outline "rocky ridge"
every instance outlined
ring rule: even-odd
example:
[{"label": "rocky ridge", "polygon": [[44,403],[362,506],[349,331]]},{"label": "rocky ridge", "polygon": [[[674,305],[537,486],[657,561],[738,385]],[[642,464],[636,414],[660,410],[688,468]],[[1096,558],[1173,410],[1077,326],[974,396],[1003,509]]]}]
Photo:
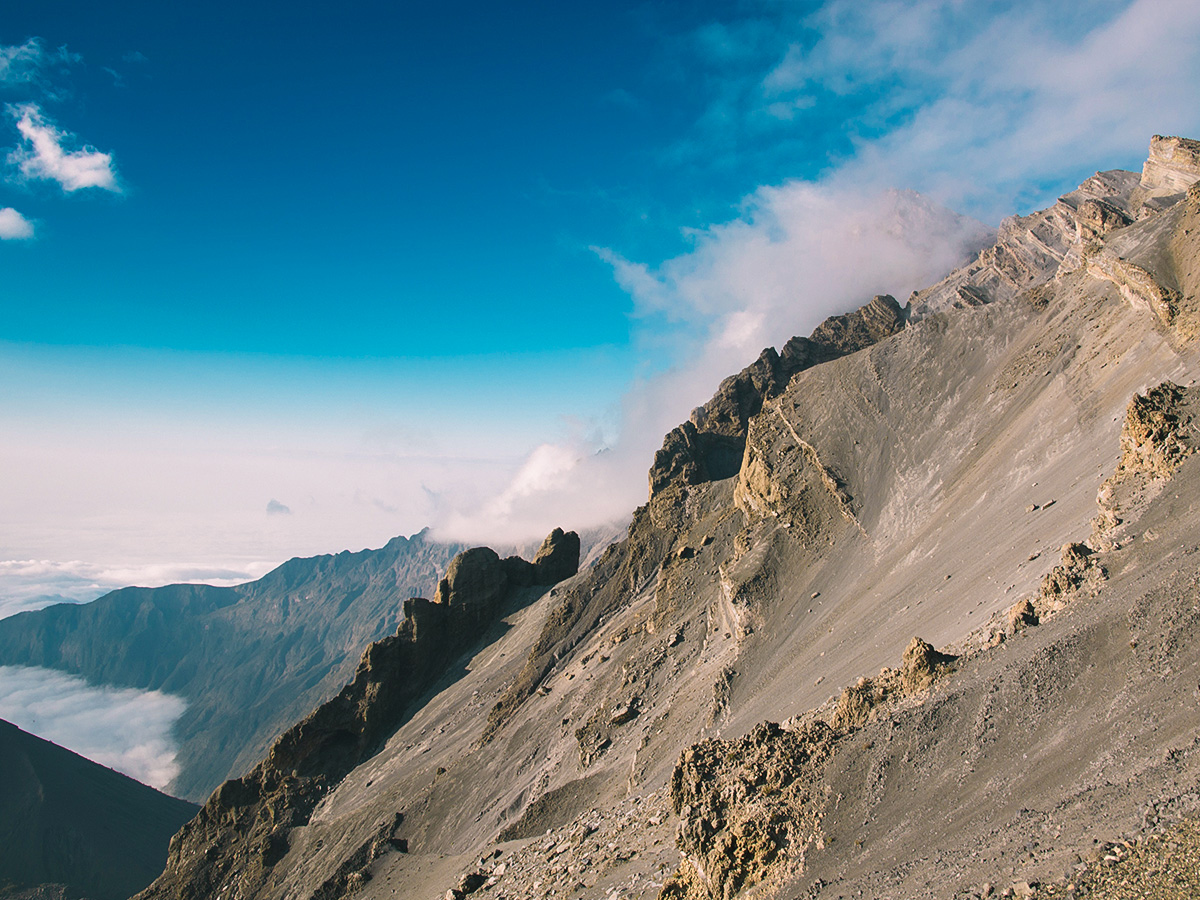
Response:
[{"label": "rocky ridge", "polygon": [[[457,657],[479,640],[496,622],[499,612],[523,589],[551,584],[578,568],[580,547],[578,535],[557,529],[546,538],[532,563],[513,556],[502,560],[490,547],[471,548],[455,556],[438,585],[434,601],[414,597],[404,602],[404,618],[395,635],[371,644],[364,653],[353,678],[336,696],[277,738],[266,758],[247,775],[225,782],[171,842],[166,872],[139,897],[174,897],[253,896],[267,884],[273,866],[287,853],[291,828],[306,825],[314,807],[346,774],[376,751],[426,690],[437,683]],[[380,832],[362,857],[337,870],[314,896],[340,896],[358,865],[368,861],[376,845],[390,846],[401,816]]]},{"label": "rocky ridge", "polygon": [[[1200,363],[1191,322],[1200,303],[1199,190],[1138,199],[1172,187],[1151,174],[1104,173],[1054,210],[1010,222],[995,248],[914,300],[908,321],[864,347],[790,372],[783,353],[766,352],[666,440],[628,534],[584,571],[518,609],[464,655],[456,677],[431,687],[290,830],[267,879],[243,878],[255,863],[235,858],[227,878],[255,897],[532,896],[580,898],[678,896],[984,896],[1012,885],[1049,883],[1071,871],[1094,838],[1111,841],[1200,810],[1200,722],[1192,696],[1200,679],[1200,464],[1188,451],[1192,389]],[[1170,300],[1168,317],[1085,260],[1085,248],[1148,274]],[[1087,543],[1123,440],[1130,446],[1130,469],[1113,483],[1119,528],[1111,547]],[[255,845],[224,825],[207,838],[231,856]],[[669,881],[663,839],[679,834],[678,873]],[[1157,138],[1151,152],[1183,167],[1170,143]],[[1136,469],[1167,458],[1171,475]],[[971,303],[956,290],[979,288]]]},{"label": "rocky ridge", "polygon": [[1156,135],[1152,138],[1148,156],[1141,175],[1117,170],[1097,173],[1074,190],[1060,198],[1051,208],[1022,217],[1012,217],[1001,223],[996,243],[980,252],[978,258],[935,285],[914,294],[910,301],[915,319],[952,308],[1006,300],[1086,264],[1093,275],[1118,283],[1127,299],[1152,306],[1158,312],[1172,295],[1170,288],[1160,285],[1153,273],[1132,264],[1115,253],[1106,251],[1102,239],[1112,232],[1156,215],[1176,204],[1200,177],[1200,141]]},{"label": "rocky ridge", "polygon": [[435,542],[425,533],[395,539],[381,549],[289,560],[256,581],[228,588],[194,585],[120,589],[86,605],[58,605],[0,620],[0,664],[50,667],[85,677],[92,683],[162,691],[183,697],[188,705],[175,727],[180,775],[167,787],[174,794],[202,801],[223,780],[244,772],[259,761],[277,735],[340,689],[354,672],[354,663],[366,645],[396,630],[402,614],[399,598],[431,593],[441,572],[462,546]]}]

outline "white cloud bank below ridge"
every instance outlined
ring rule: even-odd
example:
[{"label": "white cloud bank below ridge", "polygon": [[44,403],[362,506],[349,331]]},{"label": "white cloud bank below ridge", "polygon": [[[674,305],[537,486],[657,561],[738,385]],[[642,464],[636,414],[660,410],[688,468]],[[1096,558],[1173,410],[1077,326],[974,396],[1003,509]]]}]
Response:
[{"label": "white cloud bank below ridge", "polygon": [[249,581],[264,574],[273,564],[262,563],[237,568],[182,564],[158,564],[123,566],[101,565],[80,561],[31,560],[0,560],[0,619],[22,612],[39,609],[57,603],[87,603],[115,589],[132,585],[155,586],[171,583],[202,583],[220,586],[228,586]]},{"label": "white cloud bank below ridge", "polygon": [[156,691],[92,686],[82,679],[51,670],[31,667],[0,666],[0,717],[25,730],[161,790],[178,775],[177,749],[170,730],[187,706],[181,698]]},{"label": "white cloud bank below ridge", "polygon": [[1152,134],[1200,131],[1200,111],[1191,95],[1200,75],[1200,7],[1188,0],[1112,0],[1079,8],[1049,3],[1010,6],[975,0],[864,4],[835,0],[804,16],[785,6],[760,5],[756,28],[723,28],[721,46],[710,55],[715,70],[728,59],[751,60],[735,72],[723,71],[709,107],[671,155],[737,168],[748,146],[794,147],[827,103],[853,111],[841,124],[854,150],[816,179],[757,188],[734,220],[691,232],[692,250],[657,265],[629,261],[611,249],[598,250],[635,303],[635,331],[650,373],[637,380],[622,402],[616,441],[585,433],[537,447],[513,481],[477,507],[448,511],[438,523],[438,535],[485,542],[533,536],[554,526],[583,527],[620,518],[646,499],[646,472],[664,435],[711,395],[722,379],[752,362],[760,349],[808,332],[826,316],[853,310],[876,293],[891,293],[903,303],[909,291],[933,283],[962,259],[980,233],[977,226],[902,188],[990,217],[1053,201],[1054,190],[1068,189],[1097,167],[1136,163]]}]

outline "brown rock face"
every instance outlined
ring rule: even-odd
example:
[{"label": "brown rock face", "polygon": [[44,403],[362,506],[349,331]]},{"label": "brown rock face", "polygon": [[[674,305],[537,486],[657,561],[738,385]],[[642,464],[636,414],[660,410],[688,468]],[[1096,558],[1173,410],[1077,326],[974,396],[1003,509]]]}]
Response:
[{"label": "brown rock face", "polygon": [[533,561],[536,584],[551,585],[574,575],[578,570],[580,554],[580,538],[575,532],[565,533],[557,527],[544,540]]},{"label": "brown rock face", "polygon": [[926,689],[932,684],[938,675],[942,672],[955,660],[954,656],[939,652],[929,643],[918,637],[914,637],[906,649],[902,660],[901,679],[905,694],[912,694]]},{"label": "brown rock face", "polygon": [[[905,311],[891,295],[876,295],[870,303],[848,314],[827,318],[812,334],[810,340],[835,356],[842,356],[868,347],[903,329],[906,319]],[[785,359],[788,355],[788,349],[785,345]]]},{"label": "brown rock face", "polygon": [[673,773],[670,787],[672,807],[681,820],[676,840],[685,860],[676,874],[665,884],[659,897],[680,900],[687,898],[734,898],[742,889],[759,882],[784,861],[802,859],[805,847],[817,839],[821,809],[826,801],[821,782],[822,767],[834,748],[834,733],[825,723],[817,721],[797,730],[787,730],[773,722],[763,722],[738,741],[706,740],[684,751]]},{"label": "brown rock face", "polygon": [[1182,387],[1169,381],[1156,386],[1144,395],[1135,395],[1129,402],[1120,437],[1121,460],[1116,470],[1100,487],[1097,498],[1099,512],[1093,523],[1092,545],[1100,549],[1112,549],[1123,541],[1124,521],[1134,516],[1157,492],[1178,466],[1196,450],[1197,440],[1193,426],[1200,400],[1194,389]]}]

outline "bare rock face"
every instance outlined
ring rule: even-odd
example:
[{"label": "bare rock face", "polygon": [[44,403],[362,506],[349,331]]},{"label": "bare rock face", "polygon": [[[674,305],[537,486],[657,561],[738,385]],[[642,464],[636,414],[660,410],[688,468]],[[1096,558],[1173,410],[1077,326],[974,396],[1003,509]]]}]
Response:
[{"label": "bare rock face", "polygon": [[575,532],[564,533],[560,528],[555,528],[544,540],[533,561],[536,583],[543,585],[551,585],[570,577],[578,571],[580,554],[580,538]]},{"label": "bare rock face", "polygon": [[1086,264],[1092,274],[1115,282],[1130,303],[1147,305],[1169,324],[1172,287],[1157,282],[1152,274],[1094,243],[1139,219],[1156,215],[1177,202],[1200,178],[1200,142],[1178,137],[1153,136],[1140,179],[1135,173],[1114,170],[1095,174],[1049,208],[1023,217],[1012,217],[1002,222],[996,243],[982,251],[975,262],[957,271],[941,282],[914,295],[912,302],[914,321],[938,311],[1007,300],[1063,274],[1069,273]]},{"label": "bare rock face", "polygon": [[[456,555],[438,585],[435,601],[415,597],[404,602],[405,617],[396,634],[368,646],[351,681],[337,695],[280,736],[265,759],[244,777],[225,782],[171,842],[166,871],[139,897],[184,900],[214,897],[228,890],[235,896],[253,896],[266,883],[274,866],[288,853],[290,829],[307,823],[317,803],[356,766],[371,756],[401,723],[418,697],[491,627],[510,594],[507,567],[490,548],[473,548]],[[540,566],[524,562],[529,572],[542,575],[573,574],[578,562],[579,537],[556,530],[544,543]],[[327,891],[313,896],[341,896],[361,875],[353,865],[333,875]],[[359,853],[364,868],[382,843],[391,839],[394,828]]]},{"label": "bare rock face", "polygon": [[1168,381],[1157,386],[1143,395],[1135,395],[1128,404],[1120,438],[1121,458],[1116,470],[1100,487],[1097,498],[1099,513],[1093,523],[1092,543],[1099,549],[1112,549],[1124,539],[1122,525],[1148,503],[1178,466],[1200,446],[1191,424],[1200,410],[1200,399],[1194,389],[1185,388]]},{"label": "bare rock face", "polygon": [[1120,437],[1121,455],[1119,470],[1122,474],[1142,473],[1154,477],[1168,476],[1194,450],[1187,432],[1192,417],[1184,407],[1187,390],[1171,382],[1164,382],[1143,395],[1136,395],[1130,402]]},{"label": "bare rock face", "polygon": [[930,644],[915,635],[904,652],[900,670],[885,667],[875,678],[863,677],[843,690],[834,707],[830,723],[838,733],[848,733],[860,728],[890,704],[925,692],[940,678],[952,671],[956,656],[938,651]]},{"label": "bare rock face", "polygon": [[440,580],[436,591],[435,602],[451,609],[469,609],[476,615],[489,616],[508,586],[508,577],[499,557],[491,548],[477,547],[461,552],[451,562],[444,577]]},{"label": "bare rock face", "polygon": [[1089,242],[1133,221],[1136,204],[1133,198],[1139,184],[1137,174],[1121,171],[1110,171],[1095,174],[1047,209],[1024,216],[1010,217],[1001,223],[996,242],[981,252],[975,261],[957,270],[942,281],[915,294],[911,301],[914,321],[936,312],[1008,300],[1049,280],[1059,273],[1073,271],[1082,263],[1082,248]]},{"label": "bare rock face", "polygon": [[937,678],[946,673],[956,657],[952,655],[939,652],[929,643],[918,637],[914,637],[906,649],[902,658],[901,681],[905,694],[912,695],[929,688]]},{"label": "bare rock face", "polygon": [[1106,573],[1092,549],[1085,544],[1077,542],[1070,542],[1063,546],[1061,553],[1061,562],[1043,577],[1035,605],[1035,615],[1031,624],[1037,624],[1040,617],[1058,610],[1065,606],[1070,599],[1088,586],[1093,586],[1105,578]]},{"label": "bare rock face", "polygon": [[1148,270],[1124,259],[1109,248],[1098,244],[1092,244],[1083,249],[1083,260],[1089,274],[1097,278],[1113,283],[1126,301],[1133,307],[1150,311],[1165,325],[1171,325],[1177,314],[1180,296],[1178,291],[1164,285]]},{"label": "bare rock face", "polygon": [[1143,201],[1159,197],[1178,195],[1188,190],[1190,186],[1200,180],[1200,142],[1180,137],[1154,135],[1151,140],[1148,158],[1144,164],[1140,184]]},{"label": "bare rock face", "polygon": [[[859,309],[843,315],[830,317],[814,330],[810,337],[811,342],[822,348],[832,357],[842,356],[868,347],[900,331],[906,323],[906,311],[891,295],[876,295],[870,302]],[[784,359],[799,358],[800,354],[795,349],[790,352],[785,344]]]},{"label": "bare rock face", "polygon": [[782,393],[794,375],[813,366],[862,350],[904,329],[908,311],[889,295],[878,295],[860,309],[826,319],[808,338],[792,337],[780,352],[766,347],[756,361],[736,375],[725,379],[709,402],[693,410],[688,421],[669,432],[648,473],[651,499],[672,485],[693,485],[732,477],[741,470],[749,421],[760,413],[765,403]]}]

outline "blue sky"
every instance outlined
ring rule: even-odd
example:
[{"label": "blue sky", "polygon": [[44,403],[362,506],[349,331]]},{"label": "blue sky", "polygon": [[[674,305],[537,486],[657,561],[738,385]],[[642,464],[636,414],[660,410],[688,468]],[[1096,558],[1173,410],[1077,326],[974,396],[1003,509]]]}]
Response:
[{"label": "blue sky", "polygon": [[[663,433],[757,352],[885,290],[901,297],[954,265],[985,223],[1047,204],[1098,168],[1139,168],[1151,133],[1200,134],[1200,12],[1181,0],[1100,0],[1094,3],[848,2],[410,4],[96,3],[13,0],[0,17],[0,466],[0,595],[28,599],[37,588],[75,598],[125,580],[239,579],[293,555],[377,545],[430,524],[445,535],[497,541],[616,518],[644,499],[646,467]],[[918,222],[907,236],[885,225]]]}]

